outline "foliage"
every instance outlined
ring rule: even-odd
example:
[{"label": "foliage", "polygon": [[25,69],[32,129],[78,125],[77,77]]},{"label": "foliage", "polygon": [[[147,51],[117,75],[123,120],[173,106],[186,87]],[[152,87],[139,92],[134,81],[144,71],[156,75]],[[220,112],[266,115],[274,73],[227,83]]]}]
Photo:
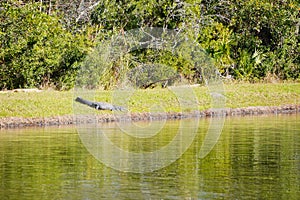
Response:
[{"label": "foliage", "polygon": [[85,47],[83,37],[73,35],[62,27],[57,16],[44,13],[39,11],[37,4],[27,4],[23,6],[16,6],[8,3],[3,4],[5,11],[0,13],[0,64],[1,65],[0,74],[1,80],[0,85],[0,89],[26,88],[31,87],[44,87],[53,86],[59,89],[66,89],[71,88],[78,66],[77,62],[81,61],[85,53]]},{"label": "foliage", "polygon": [[229,71],[231,67],[234,63],[234,61],[231,57],[231,46],[233,45],[233,41],[232,36],[233,38],[232,30],[225,26],[221,23],[217,22],[215,22],[210,25],[209,25],[204,28],[203,29],[199,35],[198,41],[211,57],[215,59],[215,64],[219,71],[223,74],[229,75]]},{"label": "foliage", "polygon": [[[292,0],[282,1],[251,0],[249,1],[236,0],[232,5],[233,13],[231,20],[230,27],[233,31],[236,44],[232,47],[233,57],[236,61],[235,75],[243,74],[243,71],[248,70],[251,74],[246,75],[245,77],[247,80],[250,76],[259,78],[263,77],[268,73],[275,74],[282,79],[297,78],[299,77],[300,64],[299,61],[300,48],[299,43],[299,4]],[[259,68],[255,63],[255,59],[248,59],[258,51],[265,59],[261,62]],[[246,56],[248,56],[247,66],[244,64]],[[244,78],[243,76],[238,78]]]},{"label": "foliage", "polygon": [[171,29],[176,28],[181,21],[185,20],[178,14],[180,11],[180,5],[174,1],[162,1],[146,0],[136,1],[126,0],[122,1],[114,0],[106,0],[101,2],[94,11],[91,16],[91,21],[95,24],[99,24],[106,30],[111,30],[118,29],[129,30],[141,27],[163,27]]},{"label": "foliage", "polygon": [[14,0],[0,1],[0,89],[7,89],[33,87],[53,87],[59,89],[67,89],[72,88],[79,66],[83,66],[87,71],[104,64],[102,74],[86,74],[79,82],[89,82],[90,87],[95,87],[95,81],[106,88],[113,87],[129,71],[143,64],[149,65],[155,63],[169,66],[191,83],[201,83],[202,74],[189,59],[191,51],[178,53],[175,55],[169,52],[157,52],[145,49],[128,53],[110,63],[106,63],[102,60],[98,64],[88,58],[84,60],[89,48],[93,46],[100,48],[103,43],[114,35],[122,34],[135,28],[158,27],[165,29],[172,29],[192,39],[203,48],[214,61],[215,65],[224,77],[250,81],[256,81],[261,80],[271,75],[283,80],[289,79],[300,80],[300,37],[299,2],[295,0],[277,0],[273,1],[263,0],[251,0],[247,1],[239,0],[164,0],[160,1],[148,0],[135,1],[131,0],[96,1],[66,0],[36,1],[26,0],[20,1]]}]

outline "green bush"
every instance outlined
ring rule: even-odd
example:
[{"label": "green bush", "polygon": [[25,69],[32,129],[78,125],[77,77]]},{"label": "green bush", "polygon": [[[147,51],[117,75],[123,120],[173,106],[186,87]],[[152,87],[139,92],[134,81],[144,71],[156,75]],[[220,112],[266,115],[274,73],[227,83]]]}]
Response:
[{"label": "green bush", "polygon": [[[299,3],[297,7],[296,1],[290,0],[282,1],[252,0],[246,1],[238,0],[232,5],[232,15],[230,27],[234,34],[235,45],[232,48],[232,58],[236,61],[235,76],[238,78],[262,78],[267,74],[273,74],[282,79],[296,79],[299,75],[300,64],[299,59],[300,50],[299,45]],[[258,50],[264,58],[258,67],[255,63],[255,59],[251,58]],[[245,65],[246,59],[248,63]]]},{"label": "green bush", "polygon": [[[100,84],[105,88],[110,88],[114,86],[131,70],[144,64],[151,66],[151,62],[169,66],[191,83],[201,83],[202,73],[191,60],[193,49],[180,51],[175,55],[170,52],[156,51],[146,48],[131,52],[106,64],[105,58],[97,58],[97,54],[102,53],[103,49],[101,45],[113,35],[117,35],[136,28],[159,27],[166,29],[175,29],[183,35],[186,35],[204,48],[207,53],[212,57],[216,66],[223,75],[237,79],[252,81],[260,80],[270,75],[282,79],[300,79],[300,36],[299,3],[294,0],[247,0],[208,0],[178,0],[174,1],[164,0],[160,1],[148,0],[135,1],[131,0],[105,0],[97,2],[90,1],[88,7],[74,3],[73,7],[69,11],[65,9],[64,4],[68,5],[72,1],[66,0],[37,3],[27,3],[33,1],[28,1],[22,6],[19,0],[0,1],[0,89],[7,89],[33,87],[54,87],[58,89],[68,89],[73,87],[75,78],[80,65],[82,76],[77,83],[93,88]],[[87,11],[85,19],[76,24],[79,12]],[[92,46],[98,46],[91,55],[85,59],[87,49]],[[204,54],[199,54],[198,64],[205,65]],[[99,67],[100,71],[94,74],[88,72]],[[209,61],[206,65],[212,65]],[[55,14],[56,10],[60,15]]]},{"label": "green bush", "polygon": [[225,75],[229,75],[229,73],[230,69],[234,63],[234,61],[231,57],[231,48],[234,43],[233,39],[232,41],[233,36],[233,32],[229,28],[218,22],[213,22],[212,24],[208,25],[204,28],[201,31],[198,38],[198,41],[201,45],[207,52],[209,56],[210,56],[215,60],[215,64],[218,69],[219,69],[220,73]]},{"label": "green bush", "polygon": [[82,60],[85,54],[85,49],[83,41],[83,37],[73,35],[63,27],[58,16],[54,15],[49,15],[39,11],[37,4],[27,4],[23,6],[18,6],[12,3],[1,3],[1,6],[5,11],[0,13],[0,66],[0,89],[9,89],[35,87],[39,88],[52,86],[58,89],[68,89],[72,87],[78,66],[78,62]]}]

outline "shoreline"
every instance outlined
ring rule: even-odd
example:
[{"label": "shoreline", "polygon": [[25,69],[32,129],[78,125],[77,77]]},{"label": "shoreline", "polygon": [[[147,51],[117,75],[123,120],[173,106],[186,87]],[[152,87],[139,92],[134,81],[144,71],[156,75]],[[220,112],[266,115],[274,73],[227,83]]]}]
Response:
[{"label": "shoreline", "polygon": [[90,115],[86,115],[76,116],[70,115],[51,117],[47,117],[43,118],[39,117],[35,118],[13,117],[6,117],[0,118],[0,129],[2,129],[32,127],[60,126],[65,125],[70,125],[95,123],[103,123],[119,121],[140,121],[153,120],[174,119],[193,118],[197,117],[201,118],[210,117],[216,116],[222,114],[226,116],[238,116],[261,115],[269,115],[285,114],[300,113],[300,105],[284,105],[280,106],[253,106],[241,108],[233,108],[215,109],[211,109],[203,111],[196,111],[188,113],[157,113],[153,114],[149,113],[142,113],[120,114],[114,114]]}]

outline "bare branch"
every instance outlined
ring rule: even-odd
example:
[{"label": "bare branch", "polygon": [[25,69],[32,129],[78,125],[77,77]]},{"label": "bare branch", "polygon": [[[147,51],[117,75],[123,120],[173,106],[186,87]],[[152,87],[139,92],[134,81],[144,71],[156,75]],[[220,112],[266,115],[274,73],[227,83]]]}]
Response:
[{"label": "bare branch", "polygon": [[[80,20],[83,15],[84,15],[89,11],[96,7],[100,2],[99,0],[98,2],[97,2],[94,4],[90,6],[81,12],[79,14],[77,18],[76,19],[76,23]],[[83,3],[79,4],[82,5],[82,4]]]}]

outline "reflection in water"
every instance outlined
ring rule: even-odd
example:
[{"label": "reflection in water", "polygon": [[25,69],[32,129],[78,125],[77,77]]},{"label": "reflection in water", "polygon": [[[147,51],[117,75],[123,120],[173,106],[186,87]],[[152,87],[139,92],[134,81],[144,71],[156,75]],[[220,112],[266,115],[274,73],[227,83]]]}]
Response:
[{"label": "reflection in water", "polygon": [[[125,122],[133,128],[120,129],[120,123],[116,123],[104,125],[92,124],[78,126],[78,132],[83,143],[89,152],[96,158],[104,164],[117,170],[125,172],[143,173],[157,170],[169,165],[179,159],[182,155],[191,145],[197,133],[198,127],[198,119],[187,119],[183,120],[169,121],[168,123],[157,121],[151,121],[152,127],[164,127],[158,129],[154,128],[155,134],[148,134],[147,127],[141,128],[129,122]],[[146,135],[151,137],[132,137],[131,133],[135,132],[137,128],[146,133]]]},{"label": "reflection in water", "polygon": [[[176,161],[168,166],[153,172],[141,173],[128,173],[117,171],[105,166],[91,155],[84,146],[74,127],[32,129],[0,130],[0,199],[241,199],[245,198],[254,199],[297,199],[300,195],[299,191],[300,179],[300,115],[283,115],[281,116],[270,116],[231,118],[226,119],[222,134],[213,149],[202,159],[198,156],[209,127],[209,119],[200,119],[197,133],[192,144],[184,154]],[[165,130],[152,142],[147,142],[147,137],[143,142],[135,141],[129,136],[117,134],[111,127],[111,133],[107,134],[109,139],[121,147],[126,147],[130,150],[137,151],[138,147],[143,147],[143,151],[147,151],[164,146],[175,137],[171,130],[178,130],[178,121],[167,121]],[[105,126],[114,127],[113,123]],[[154,146],[157,141],[158,147]]]},{"label": "reflection in water", "polygon": [[198,154],[199,158],[202,159],[206,157],[214,147],[217,143],[221,135],[225,120],[225,116],[223,115],[219,116],[211,117],[210,120],[208,131],[207,131],[205,139],[204,139],[200,150]]}]

